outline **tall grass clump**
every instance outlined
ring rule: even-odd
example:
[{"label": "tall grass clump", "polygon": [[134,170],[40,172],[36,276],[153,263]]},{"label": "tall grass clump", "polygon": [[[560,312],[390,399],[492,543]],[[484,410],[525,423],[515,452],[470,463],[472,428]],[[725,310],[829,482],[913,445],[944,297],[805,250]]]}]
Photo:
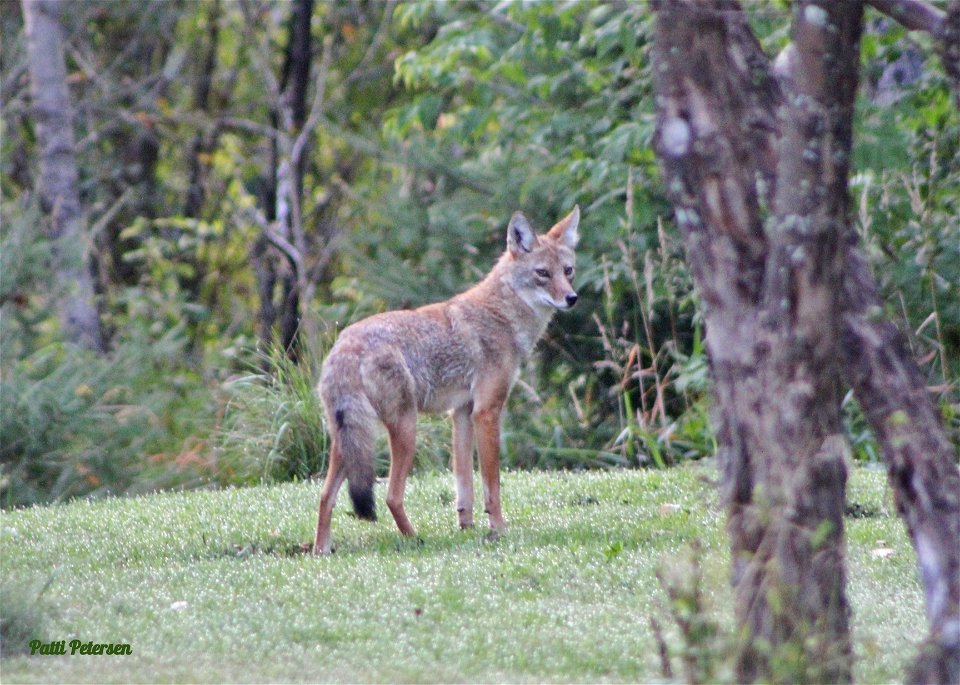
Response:
[{"label": "tall grass clump", "polygon": [[699,321],[695,314],[695,295],[679,241],[666,230],[661,216],[644,218],[644,222],[654,221],[655,225],[638,230],[641,220],[636,211],[633,194],[635,183],[632,171],[628,176],[620,236],[603,256],[593,280],[602,300],[591,315],[602,355],[592,366],[602,379],[606,396],[594,400],[613,404],[604,411],[599,408],[593,412],[615,418],[606,435],[603,450],[618,455],[624,465],[661,467],[713,454],[716,445],[707,413],[707,363]]},{"label": "tall grass clump", "polygon": [[256,354],[248,372],[228,380],[224,386],[228,399],[216,442],[216,475],[221,482],[242,485],[307,479],[325,471],[328,454],[328,442],[323,405],[315,389],[320,363],[318,356],[305,352],[298,361],[292,360],[280,346],[273,346],[265,352]]},{"label": "tall grass clump", "polygon": [[[329,436],[324,408],[316,387],[324,354],[306,353],[296,362],[275,345],[265,353],[256,353],[248,373],[230,378],[224,386],[228,398],[216,442],[215,471],[219,481],[226,484],[246,485],[308,479],[325,473],[329,452]],[[444,468],[449,463],[451,438],[450,423],[448,417],[420,415],[417,428],[417,469]],[[389,469],[389,451],[384,430],[376,422],[375,464],[377,473],[382,477]],[[331,341],[327,339],[318,346],[323,352],[329,349]]]},{"label": "tall grass clump", "polygon": [[[195,394],[189,374],[167,366],[161,356],[178,354],[183,342],[174,335],[148,347],[140,343],[125,343],[106,357],[68,345],[52,343],[20,359],[3,363],[3,390],[0,394],[0,469],[0,498],[4,507],[22,506],[83,496],[138,492],[181,484],[197,477],[192,460],[207,408],[203,396]],[[178,386],[176,379],[184,374],[186,387]]]}]

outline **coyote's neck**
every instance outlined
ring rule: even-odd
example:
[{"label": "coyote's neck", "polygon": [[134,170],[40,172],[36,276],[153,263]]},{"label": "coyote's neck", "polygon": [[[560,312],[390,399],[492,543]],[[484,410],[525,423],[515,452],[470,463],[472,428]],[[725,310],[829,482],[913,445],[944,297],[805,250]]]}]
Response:
[{"label": "coyote's neck", "polygon": [[544,332],[555,310],[540,303],[524,298],[522,292],[512,280],[511,258],[509,254],[504,254],[494,267],[481,282],[460,296],[480,305],[484,309],[491,324],[502,331],[498,334],[513,339],[518,350],[523,358],[529,356],[537,342]]}]

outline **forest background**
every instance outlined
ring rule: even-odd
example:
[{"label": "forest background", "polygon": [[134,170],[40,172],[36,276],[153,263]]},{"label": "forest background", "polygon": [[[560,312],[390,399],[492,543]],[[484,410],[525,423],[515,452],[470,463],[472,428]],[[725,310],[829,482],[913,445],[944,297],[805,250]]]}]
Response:
[{"label": "forest background", "polygon": [[[650,51],[654,17],[644,3],[320,2],[68,2],[61,17],[83,222],[76,244],[91,269],[100,341],[78,345],[57,315],[66,290],[58,241],[38,198],[38,140],[30,89],[30,65],[20,4],[0,3],[2,82],[0,325],[0,503],[7,507],[109,493],[306,478],[324,471],[326,439],[312,385],[322,353],[347,323],[375,312],[443,299],[477,281],[503,249],[506,219],[520,208],[542,229],[579,202],[583,213],[577,308],[556,319],[514,392],[505,425],[505,465],[516,468],[661,467],[714,454],[705,359],[697,301],[651,144],[655,123]],[[868,9],[851,187],[857,230],[883,293],[887,315],[899,322],[937,400],[953,443],[960,445],[960,118],[930,40]],[[788,3],[748,3],[752,26],[770,56],[788,41]],[[878,450],[850,394],[844,401],[845,428],[857,460],[879,464]],[[420,467],[447,465],[450,428],[439,419],[421,424]]]}]

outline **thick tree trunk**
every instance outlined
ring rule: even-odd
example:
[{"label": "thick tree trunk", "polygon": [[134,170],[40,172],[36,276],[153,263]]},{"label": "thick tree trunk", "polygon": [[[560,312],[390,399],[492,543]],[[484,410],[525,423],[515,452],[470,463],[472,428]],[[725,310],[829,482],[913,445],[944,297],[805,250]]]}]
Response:
[{"label": "thick tree trunk", "polygon": [[[854,389],[883,448],[899,509],[906,521],[920,562],[932,632],[909,677],[916,682],[957,682],[960,633],[957,540],[960,535],[960,473],[921,376],[895,326],[884,320],[874,281],[855,247],[846,214],[846,190],[853,102],[857,76],[860,3],[797,3],[792,44],[776,63],[787,92],[786,104],[736,2],[716,2],[708,5],[676,0],[659,3],[654,66],[658,99],[658,154],[687,248],[690,265],[705,304],[721,458],[738,601],[738,620],[747,637],[738,667],[741,680],[770,676],[769,650],[759,650],[750,638],[762,637],[775,648],[813,628],[804,675],[826,680],[850,678],[842,561],[843,445],[836,414],[836,381],[823,376],[840,371]],[[760,228],[764,201],[773,207],[768,235]],[[792,590],[771,605],[768,591],[785,585]],[[805,412],[810,426],[798,425]]]},{"label": "thick tree trunk", "polygon": [[[659,105],[657,146],[694,275],[706,305],[707,341],[715,383],[720,443],[737,600],[737,618],[744,638],[736,669],[739,680],[792,677],[833,682],[850,681],[849,609],[845,594],[843,515],[846,476],[845,443],[841,433],[836,340],[843,253],[841,243],[846,216],[846,177],[856,65],[850,72],[848,53],[856,53],[861,8],[800,5],[793,32],[802,65],[794,93],[779,125],[772,117],[781,96],[757,44],[734,3],[697,4],[664,1],[658,15],[654,64]],[[761,201],[773,202],[772,229],[764,233]],[[755,181],[758,168],[768,172],[759,192]],[[827,52],[841,57],[827,63]]]},{"label": "thick tree trunk", "polygon": [[[797,678],[831,682],[850,680],[850,651],[843,537],[847,445],[842,435],[838,355],[840,297],[844,257],[842,240],[847,222],[847,179],[852,139],[852,114],[856,90],[862,9],[857,3],[798,3],[795,7],[792,35],[797,66],[781,109],[781,133],[765,281],[760,340],[769,340],[770,364],[760,364],[760,374],[768,378],[759,417],[767,433],[764,447],[753,464],[763,496],[754,493],[752,505],[774,502],[756,551],[733,539],[734,548],[754,553],[737,588],[739,618],[755,637],[738,664],[738,673],[747,681],[770,676],[767,657],[782,659],[775,649],[804,645]],[[776,647],[769,657],[756,648],[757,636]]]},{"label": "thick tree trunk", "polygon": [[61,2],[57,0],[23,0],[22,8],[26,29],[31,94],[39,149],[40,184],[42,208],[49,217],[49,232],[55,277],[65,292],[56,301],[63,334],[71,341],[94,350],[103,351],[103,335],[95,303],[94,284],[89,263],[89,238],[85,233],[79,193],[79,183],[69,95],[67,88],[62,29],[60,23]]}]

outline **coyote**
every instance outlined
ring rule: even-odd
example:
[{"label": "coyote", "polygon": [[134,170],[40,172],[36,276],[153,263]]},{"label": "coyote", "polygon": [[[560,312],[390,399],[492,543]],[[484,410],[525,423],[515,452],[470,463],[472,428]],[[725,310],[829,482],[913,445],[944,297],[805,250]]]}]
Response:
[{"label": "coyote", "polygon": [[473,451],[476,438],[486,511],[492,531],[499,533],[507,527],[501,512],[499,473],[501,413],[521,365],[543,333],[554,311],[572,308],[578,297],[572,286],[580,209],[576,207],[544,235],[537,235],[522,212],[513,213],[507,228],[507,249],[487,276],[477,285],[451,299],[412,310],[393,311],[371,316],[344,329],[323,363],[318,390],[323,401],[332,439],[327,474],[321,490],[314,554],[331,553],[331,516],[340,486],[346,478],[356,516],[375,521],[373,441],[375,418],[384,424],[389,435],[390,463],[386,502],[402,535],[416,535],[403,507],[404,485],[414,460],[417,412],[453,412],[453,466],[456,482],[456,507],[460,528],[473,526]]}]

